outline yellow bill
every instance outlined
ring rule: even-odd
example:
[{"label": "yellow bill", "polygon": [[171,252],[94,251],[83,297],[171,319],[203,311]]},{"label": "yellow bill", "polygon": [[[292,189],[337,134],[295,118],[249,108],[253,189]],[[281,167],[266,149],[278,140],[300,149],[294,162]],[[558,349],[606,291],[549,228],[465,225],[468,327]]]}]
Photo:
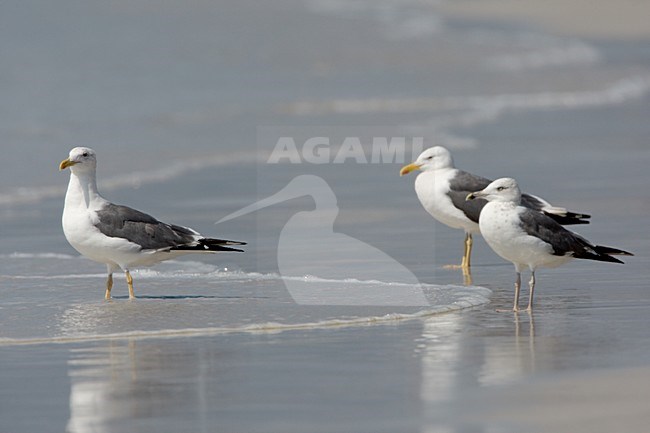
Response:
[{"label": "yellow bill", "polygon": [[403,176],[411,172],[420,168],[420,165],[419,165],[415,163],[411,163],[401,168],[400,172],[400,176]]},{"label": "yellow bill", "polygon": [[78,163],[73,161],[72,162],[69,158],[62,161],[59,166],[59,170],[63,170],[67,168],[76,164]]}]

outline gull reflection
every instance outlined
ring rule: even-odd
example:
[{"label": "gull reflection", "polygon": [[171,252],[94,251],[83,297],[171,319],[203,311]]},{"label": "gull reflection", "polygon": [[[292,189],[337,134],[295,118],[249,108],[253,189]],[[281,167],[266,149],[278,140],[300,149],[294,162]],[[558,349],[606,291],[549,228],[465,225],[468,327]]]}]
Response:
[{"label": "gull reflection", "polygon": [[135,360],[135,344],[132,340],[128,344],[112,342],[94,348],[73,349],[68,364],[71,384],[70,395],[70,416],[67,426],[66,431],[73,433],[80,432],[93,432],[100,433],[112,431],[109,425],[111,421],[127,418],[135,410],[130,399],[114,398],[129,389],[137,376]]},{"label": "gull reflection", "polygon": [[[501,431],[486,423],[486,417],[475,415],[482,412],[492,397],[492,389],[518,381],[536,370],[534,316],[530,315],[515,315],[513,322],[503,323],[503,315],[487,316],[494,313],[482,311],[461,311],[432,317],[423,322],[423,328],[417,351],[421,359],[421,376],[420,395],[424,416],[429,427],[424,431],[458,433],[467,431],[489,433]],[[488,324],[485,328],[476,326],[477,321],[482,324]]]},{"label": "gull reflection", "polygon": [[420,352],[422,361],[422,382],[420,393],[423,401],[431,402],[448,401],[453,395],[457,384],[459,373],[458,367],[460,363],[462,344],[460,331],[463,325],[462,313],[449,313],[427,319],[423,324],[423,328],[421,342],[418,348]]},{"label": "gull reflection", "polygon": [[479,376],[479,380],[482,385],[501,385],[515,382],[536,371],[535,338],[534,315],[530,313],[524,315],[514,314],[514,337],[503,337],[495,340],[501,341],[501,344],[490,344],[485,346],[485,358]]},{"label": "gull reflection", "polygon": [[[536,349],[534,316],[530,314],[524,315],[514,315],[514,330],[495,331],[502,335],[469,335],[465,332],[468,327],[472,327],[466,312],[460,312],[433,317],[424,321],[421,342],[418,348],[422,359],[422,381],[421,394],[424,401],[441,401],[453,399],[467,389],[485,386],[504,385],[518,380],[536,371]],[[471,370],[461,372],[463,365],[476,366]]]},{"label": "gull reflection", "polygon": [[[136,315],[142,316],[152,312],[137,306],[101,303],[72,305],[59,316],[59,327],[62,338],[69,337],[73,340],[85,340],[83,347],[71,349],[68,364],[68,375],[70,380],[69,417],[66,431],[72,433],[130,432],[135,430],[121,424],[126,420],[161,417],[185,412],[190,404],[195,410],[204,406],[206,389],[194,385],[197,380],[199,384],[209,375],[201,365],[203,361],[203,350],[186,351],[181,348],[173,353],[188,353],[188,357],[169,356],[167,352],[177,348],[161,340],[141,340],[134,337],[123,337],[123,327],[133,323],[132,318]],[[111,331],[121,333],[122,337],[113,339],[109,337]],[[172,313],[173,308],[154,311]],[[160,370],[171,372],[167,375],[160,374]]]},{"label": "gull reflection", "polygon": [[194,339],[158,340],[121,339],[113,341],[97,341],[82,349],[73,350],[68,365],[71,384],[70,393],[70,415],[66,431],[70,433],[105,432],[117,433],[139,431],[136,427],[140,419],[159,420],[164,431],[183,431],[188,414],[195,414],[191,431],[204,432],[214,431],[214,425],[208,419],[211,412],[210,398],[215,395],[215,366],[221,357],[218,351],[195,344]]}]

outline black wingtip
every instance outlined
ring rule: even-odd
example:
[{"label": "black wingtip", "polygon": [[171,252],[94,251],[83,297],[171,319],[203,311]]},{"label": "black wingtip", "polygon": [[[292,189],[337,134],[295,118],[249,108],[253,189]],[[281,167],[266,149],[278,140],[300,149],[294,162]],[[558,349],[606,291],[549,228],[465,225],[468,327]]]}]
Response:
[{"label": "black wingtip", "polygon": [[594,249],[598,254],[613,255],[634,256],[634,254],[630,252],[610,247],[597,245],[599,246],[594,246]]},{"label": "black wingtip", "polygon": [[626,263],[621,260],[616,258],[608,255],[604,255],[601,257],[606,257],[607,259],[602,261],[606,261],[614,263],[624,264]]},{"label": "black wingtip", "polygon": [[575,225],[590,224],[590,221],[585,220],[581,219],[567,219],[557,220],[556,218],[556,222],[561,223],[559,224],[567,226],[570,225]]},{"label": "black wingtip", "polygon": [[221,246],[217,247],[208,249],[208,251],[227,252],[244,252],[244,250],[233,248],[231,248],[223,246]]},{"label": "black wingtip", "polygon": [[578,256],[578,258],[584,258],[593,260],[600,261],[623,264],[626,263],[621,260],[613,256],[617,255],[628,256],[633,256],[634,254],[626,251],[610,247],[602,246],[598,245],[592,247],[593,252],[585,252],[585,254],[581,256]]},{"label": "black wingtip", "polygon": [[197,244],[189,245],[181,245],[173,248],[171,250],[204,252],[244,252],[244,250],[230,247],[232,245],[246,245],[246,242],[234,241],[210,238],[199,239]]},{"label": "black wingtip", "polygon": [[238,246],[247,244],[245,242],[228,240],[220,239],[208,238],[204,238],[199,241],[199,247],[203,248],[207,251],[224,252],[245,252],[242,250],[237,248],[233,248],[230,246],[236,245]]},{"label": "black wingtip", "polygon": [[624,262],[617,258],[606,254],[588,252],[575,253],[574,257],[581,259],[585,259],[603,262],[607,262],[614,263],[624,264]]},{"label": "black wingtip", "polygon": [[247,245],[247,242],[239,241],[235,241],[222,239],[210,238],[205,238],[201,240],[201,241],[208,244],[223,245]]},{"label": "black wingtip", "polygon": [[587,214],[576,213],[572,212],[567,212],[566,215],[568,218],[581,219],[590,219],[591,217],[591,215]]},{"label": "black wingtip", "polygon": [[591,215],[585,214],[580,214],[571,212],[567,212],[563,215],[559,215],[551,213],[544,212],[544,214],[555,220],[558,223],[562,225],[569,225],[590,224],[589,218],[591,218]]}]

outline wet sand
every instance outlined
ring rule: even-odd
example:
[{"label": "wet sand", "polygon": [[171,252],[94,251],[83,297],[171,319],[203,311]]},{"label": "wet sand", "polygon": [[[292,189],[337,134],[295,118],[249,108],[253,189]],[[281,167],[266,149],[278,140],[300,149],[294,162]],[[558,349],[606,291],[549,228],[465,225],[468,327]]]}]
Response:
[{"label": "wet sand", "polygon": [[[490,1],[489,17],[475,1],[423,11],[420,3],[288,1],[258,11],[256,3],[224,4],[215,9],[200,1],[187,11],[140,2],[109,9],[80,8],[74,27],[96,45],[70,31],[52,38],[23,33],[11,54],[22,72],[0,76],[9,89],[0,123],[9,147],[3,171],[2,241],[0,266],[2,337],[49,336],[88,330],[89,336],[73,341],[0,344],[0,432],[381,432],[645,432],[649,423],[650,315],[648,216],[650,209],[648,65],[643,34],[627,1],[619,5],[631,23],[623,29],[605,8],[584,28],[579,13],[547,13],[537,2],[524,12],[510,2]],[[485,176],[512,175],[527,189],[575,210],[594,214],[592,224],[575,229],[591,240],[635,252],[622,266],[579,261],[539,273],[534,314],[496,313],[512,304],[514,271],[477,238],[473,260],[473,283],[491,289],[488,305],[417,319],[303,329],[154,335],[127,335],[132,330],[208,328],[242,311],[235,324],[350,317],[349,308],[294,305],[277,281],[246,281],[247,287],[214,277],[193,263],[134,274],[141,299],[128,303],[123,279],[116,279],[114,302],[101,302],[104,266],[72,260],[63,266],[55,254],[73,255],[60,230],[60,211],[65,182],[55,168],[72,145],[92,143],[102,155],[101,179],[109,180],[105,195],[171,221],[249,241],[247,255],[206,260],[206,265],[255,273],[278,273],[277,246],[285,222],[297,212],[314,209],[314,198],[302,198],[252,217],[215,227],[217,219],[281,188],[297,174],[318,174],[328,181],[339,201],[335,230],[381,249],[412,271],[422,283],[460,285],[463,275],[441,265],[459,261],[462,234],[437,225],[416,202],[412,177],[398,178],[399,164],[268,165],[257,127],[267,125],[299,127],[325,124],[325,131],[371,131],[376,124],[452,147],[458,166]],[[58,7],[40,14],[18,7],[11,29],[59,29],[43,16],[67,17]],[[586,3],[578,0],[561,5],[575,12]],[[21,201],[22,187],[34,187],[30,200]],[[72,49],[63,56],[43,41]],[[22,179],[27,151],[32,177]],[[186,31],[159,33],[173,24]],[[363,315],[388,313],[369,306]],[[6,260],[14,253],[27,254],[29,258]],[[575,41],[584,34],[600,41]],[[98,338],[117,329],[121,335]]]}]

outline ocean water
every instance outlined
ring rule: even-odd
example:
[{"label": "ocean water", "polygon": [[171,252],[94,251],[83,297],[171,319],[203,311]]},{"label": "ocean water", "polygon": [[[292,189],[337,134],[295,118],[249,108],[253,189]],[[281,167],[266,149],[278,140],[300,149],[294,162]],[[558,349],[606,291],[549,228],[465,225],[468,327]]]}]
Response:
[{"label": "ocean water", "polygon": [[[120,1],[96,4],[68,0],[61,2],[32,1],[3,4],[0,25],[3,54],[0,107],[3,166],[0,177],[0,431],[266,431],[379,431],[460,432],[559,431],[542,420],[511,418],[489,406],[495,401],[528,407],[513,396],[548,379],[560,387],[584,373],[594,383],[607,371],[650,366],[647,215],[649,210],[650,65],[646,41],[588,40],[549,32],[525,23],[449,18],[436,2],[303,0],[270,2],[192,2]],[[593,241],[635,252],[624,266],[580,262],[539,273],[535,315],[496,314],[493,309],[511,305],[514,272],[479,239],[475,240],[473,283],[467,286],[460,272],[442,267],[460,261],[463,234],[436,224],[420,206],[413,190],[414,175],[399,178],[399,167],[434,143],[450,147],[459,167],[488,177],[515,176],[523,188],[573,210],[593,214],[592,224],[575,229]],[[206,235],[247,241],[246,253],[192,256],[133,272],[137,300],[128,302],[124,277],[117,275],[111,303],[104,301],[105,267],[78,256],[65,240],[59,223],[69,173],[57,169],[71,147],[84,145],[98,151],[98,186],[107,199],[148,212],[164,221],[191,226]],[[643,410],[622,417],[603,395],[603,417],[643,432]],[[607,431],[588,409],[566,418],[571,431]],[[271,164],[280,138],[292,138],[298,153]],[[382,138],[397,143],[395,154],[379,151]],[[328,138],[312,153],[304,145],[312,137]],[[250,204],[252,212],[214,224]],[[639,387],[648,382],[643,372],[632,372]],[[543,413],[555,408],[538,402]]]}]

